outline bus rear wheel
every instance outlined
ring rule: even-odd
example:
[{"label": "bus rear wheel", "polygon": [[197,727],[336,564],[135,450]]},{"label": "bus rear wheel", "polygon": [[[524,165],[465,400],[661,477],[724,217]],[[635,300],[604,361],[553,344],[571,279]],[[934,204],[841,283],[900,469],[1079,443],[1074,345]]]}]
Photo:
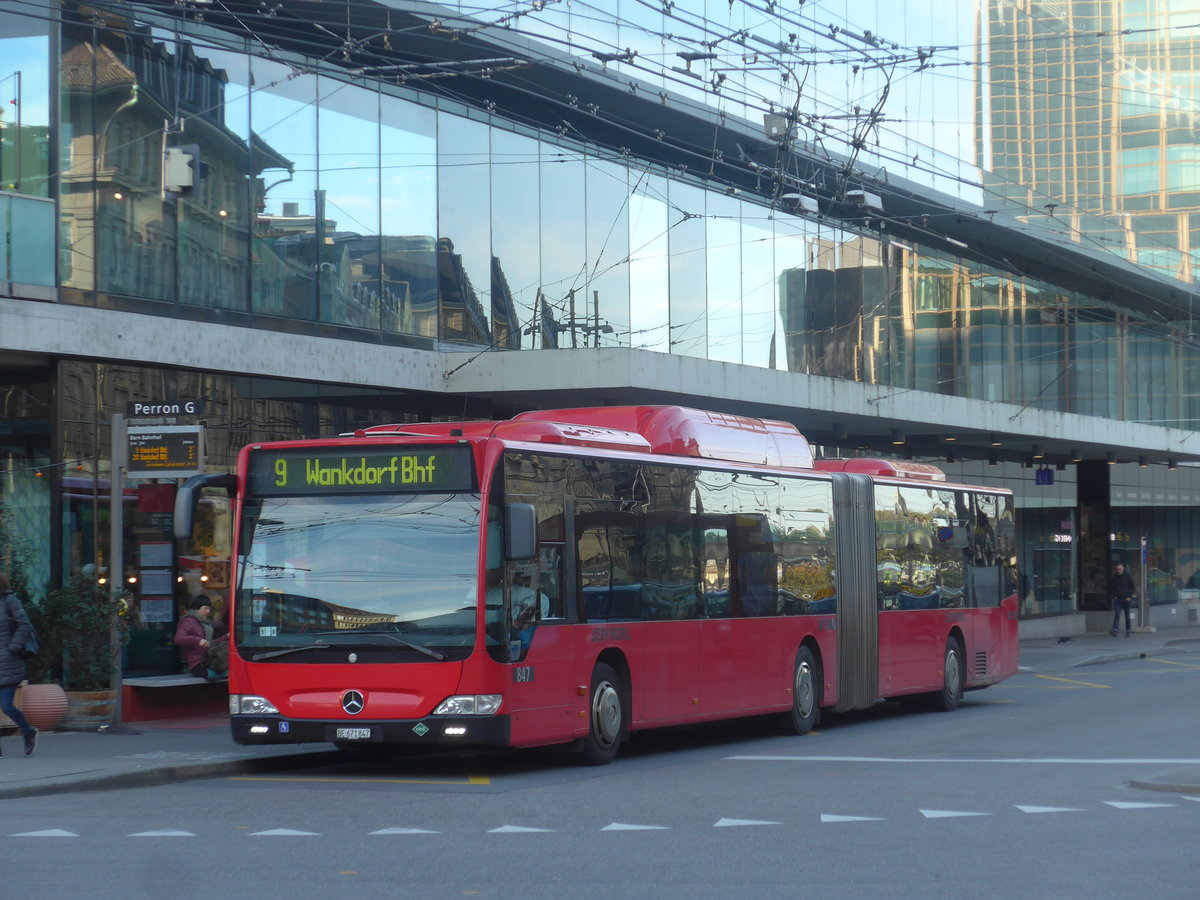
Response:
[{"label": "bus rear wheel", "polygon": [[615,670],[607,664],[601,663],[596,665],[592,675],[589,704],[589,731],[583,742],[581,756],[584,763],[590,765],[602,765],[610,763],[617,754],[625,725],[625,716],[622,698],[622,684]]},{"label": "bus rear wheel", "polygon": [[958,640],[952,636],[947,639],[944,656],[943,677],[943,689],[930,695],[931,705],[935,710],[949,712],[957,709],[963,695],[963,663],[962,650]]},{"label": "bus rear wheel", "polygon": [[819,719],[821,695],[821,675],[809,647],[801,647],[797,653],[792,684],[793,703],[791,710],[783,715],[783,724],[787,733],[803,735],[808,733],[816,727]]}]

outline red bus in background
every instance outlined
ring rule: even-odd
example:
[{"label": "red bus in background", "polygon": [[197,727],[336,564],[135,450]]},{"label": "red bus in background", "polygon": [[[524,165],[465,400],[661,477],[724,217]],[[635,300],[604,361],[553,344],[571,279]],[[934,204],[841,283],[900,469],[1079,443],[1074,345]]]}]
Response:
[{"label": "red bus in background", "polygon": [[996,683],[1017,671],[1017,621],[1013,502],[1007,491],[949,484],[935,467],[878,460],[814,460],[807,441],[790,424],[667,406],[630,406],[529,412],[509,420],[376,427],[338,438],[257,444],[242,449],[236,475],[198,475],[181,488],[176,509],[177,536],[190,537],[192,512],[203,489],[222,488],[234,495],[236,524],[229,680],[233,738],[243,744],[330,741],[361,756],[402,745],[515,747],[575,743],[588,764],[608,763],[633,730],[772,713],[793,733],[811,731],[822,708],[839,711],[868,707],[882,698],[917,697],[943,710],[955,709],[964,691]]}]

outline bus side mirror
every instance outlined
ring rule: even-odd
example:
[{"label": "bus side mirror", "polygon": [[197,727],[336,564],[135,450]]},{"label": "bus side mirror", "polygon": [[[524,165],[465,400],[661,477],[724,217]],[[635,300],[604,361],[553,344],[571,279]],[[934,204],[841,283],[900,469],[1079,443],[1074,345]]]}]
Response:
[{"label": "bus side mirror", "polygon": [[200,494],[203,488],[223,488],[231,497],[236,489],[236,476],[231,474],[201,474],[190,478],[178,489],[175,499],[173,519],[173,529],[175,538],[184,540],[190,539],[193,531]]},{"label": "bus side mirror", "polygon": [[511,560],[533,559],[537,554],[537,541],[535,507],[531,504],[513,503],[505,506],[505,558]]}]

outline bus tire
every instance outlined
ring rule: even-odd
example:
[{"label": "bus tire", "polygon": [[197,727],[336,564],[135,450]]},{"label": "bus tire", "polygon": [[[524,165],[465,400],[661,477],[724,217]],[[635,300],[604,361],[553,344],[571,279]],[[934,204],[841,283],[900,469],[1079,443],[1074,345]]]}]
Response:
[{"label": "bus tire", "polygon": [[961,645],[955,636],[950,636],[947,640],[944,654],[943,675],[943,688],[930,696],[932,707],[937,711],[949,712],[957,709],[963,695],[964,663]]},{"label": "bus tire", "polygon": [[583,739],[581,751],[582,762],[588,765],[606,765],[616,757],[621,741],[625,724],[625,714],[621,681],[615,670],[607,663],[597,663],[592,674],[588,710],[589,728],[587,736]]},{"label": "bus tire", "polygon": [[807,734],[815,728],[819,722],[822,680],[821,672],[815,663],[811,650],[807,647],[802,647],[797,651],[792,683],[792,695],[793,701],[791,710],[783,715],[783,724],[787,733],[800,735]]}]

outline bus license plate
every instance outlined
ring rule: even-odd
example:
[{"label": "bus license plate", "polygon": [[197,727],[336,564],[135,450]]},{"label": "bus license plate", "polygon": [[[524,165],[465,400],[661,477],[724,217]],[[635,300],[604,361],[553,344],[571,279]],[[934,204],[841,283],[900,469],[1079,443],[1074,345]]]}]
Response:
[{"label": "bus license plate", "polygon": [[362,727],[353,728],[351,727],[338,727],[336,730],[336,739],[341,740],[369,740],[371,737],[371,729]]}]

